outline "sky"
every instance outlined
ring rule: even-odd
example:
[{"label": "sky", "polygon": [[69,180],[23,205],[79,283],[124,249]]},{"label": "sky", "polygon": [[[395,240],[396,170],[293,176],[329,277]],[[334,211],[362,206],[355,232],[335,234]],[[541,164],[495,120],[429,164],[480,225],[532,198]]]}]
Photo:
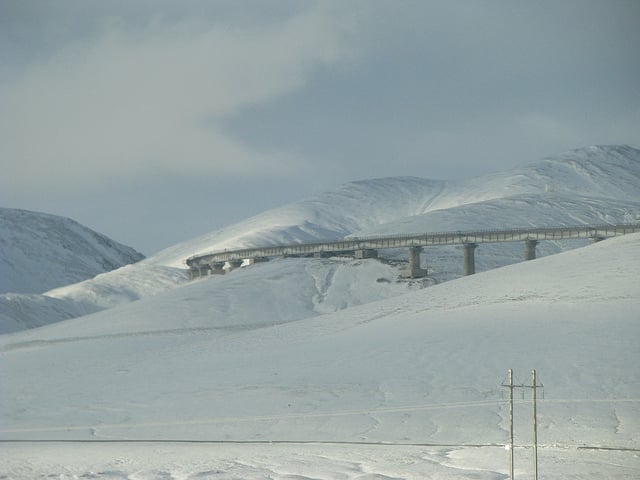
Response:
[{"label": "sky", "polygon": [[640,3],[636,0],[491,1],[371,0],[310,1],[300,0],[134,0],[0,0],[0,206],[33,210],[69,217],[147,255],[267,210],[354,180],[391,176],[413,176],[438,179],[463,179],[509,168],[568,150],[594,144],[640,144]]}]

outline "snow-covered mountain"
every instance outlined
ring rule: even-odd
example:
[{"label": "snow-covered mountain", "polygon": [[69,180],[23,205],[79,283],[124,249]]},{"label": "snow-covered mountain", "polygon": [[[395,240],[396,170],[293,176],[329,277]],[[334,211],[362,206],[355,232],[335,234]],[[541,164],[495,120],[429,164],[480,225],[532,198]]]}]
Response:
[{"label": "snow-covered mountain", "polygon": [[138,261],[145,257],[133,249],[118,243],[69,219],[53,215],[23,210],[0,208],[0,292],[23,293],[41,293],[54,288],[75,283]]},{"label": "snow-covered mountain", "polygon": [[640,150],[627,146],[594,146],[574,150],[506,171],[458,182],[449,182],[410,177],[395,177],[351,182],[336,189],[268,211],[233,225],[167,249],[154,256],[150,261],[177,267],[182,266],[185,258],[198,253],[235,248],[295,243],[339,238],[350,235],[363,236],[380,233],[415,233],[472,229],[531,226],[554,226],[599,223],[620,223],[640,221]]},{"label": "snow-covered mountain", "polygon": [[[505,387],[507,369],[514,368],[516,385],[529,385],[532,367],[545,388],[538,391],[538,441],[541,478],[622,479],[637,477],[640,434],[640,349],[640,289],[636,272],[640,259],[640,234],[632,234],[553,256],[509,266],[314,317],[305,317],[320,285],[335,303],[367,294],[367,287],[386,274],[375,259],[348,265],[332,280],[321,276],[323,259],[278,260],[187,284],[158,295],[57,324],[0,337],[0,439],[81,440],[99,443],[3,443],[0,453],[0,475],[8,478],[179,478],[308,480],[321,478],[368,479],[505,479],[508,475],[509,406]],[[516,478],[531,477],[531,391],[518,388],[515,406]]]},{"label": "snow-covered mountain", "polygon": [[[345,236],[541,226],[638,222],[640,218],[640,150],[625,146],[596,146],[575,150],[503,172],[459,182],[446,182],[410,177],[397,177],[351,182],[331,191],[271,210],[226,228],[167,249],[145,260],[73,285],[57,288],[42,295],[0,294],[0,332],[10,332],[84,315],[142,298],[159,295],[187,282],[184,260],[194,254],[209,251],[340,238]],[[422,257],[430,272],[429,278],[414,282],[396,281],[407,257],[404,252],[384,252],[392,263],[380,264],[374,279],[359,275],[362,282],[355,286],[349,265],[359,263],[341,261],[311,262],[309,268],[301,262],[289,266],[318,287],[300,292],[304,312],[298,310],[299,317],[314,316],[385,297],[404,293],[414,289],[462,276],[461,253],[457,247],[426,249]],[[522,245],[517,244],[481,245],[476,252],[476,270],[483,271],[521,261]],[[538,257],[585,245],[584,241],[542,242],[538,247]],[[221,296],[238,281],[235,274],[218,280]],[[235,306],[234,315],[249,317],[255,313],[251,302],[242,302],[246,312]],[[349,289],[361,292],[352,295]]]},{"label": "snow-covered mountain", "polygon": [[[0,453],[0,477],[125,478],[246,478],[303,479],[468,478],[494,480],[507,478],[508,411],[503,384],[508,367],[516,370],[516,384],[525,384],[533,367],[546,388],[539,410],[540,460],[544,478],[637,478],[637,450],[640,440],[639,334],[640,290],[636,269],[640,261],[640,235],[636,234],[588,245],[584,242],[540,242],[537,261],[522,262],[522,244],[481,245],[476,252],[477,275],[461,278],[462,252],[455,248],[426,249],[422,259],[431,273],[425,280],[400,279],[403,256],[385,251],[385,259],[279,259],[189,282],[183,260],[195,253],[254,245],[279,244],[356,235],[591,223],[637,222],[640,217],[640,151],[629,147],[603,146],[577,150],[504,172],[460,182],[441,182],[412,177],[358,181],[271,211],[166,250],[150,258],[43,294],[0,294],[0,440],[61,439],[108,441],[97,444],[4,443]],[[516,475],[530,475],[530,404],[523,399],[516,402]],[[110,443],[125,440],[215,440],[217,447],[172,444]],[[349,446],[301,443],[296,442],[349,442]]]},{"label": "snow-covered mountain", "polygon": [[[640,150],[625,146],[596,146],[571,151],[507,171],[459,182],[445,182],[412,177],[397,177],[351,182],[331,191],[271,210],[236,224],[167,249],[141,262],[74,284],[57,288],[40,295],[11,293],[0,295],[0,333],[30,328],[84,315],[149,296],[159,295],[187,281],[184,260],[195,253],[239,247],[283,244],[366,235],[517,227],[636,222],[640,219]],[[386,296],[402,294],[412,289],[462,276],[461,253],[454,247],[425,250],[423,261],[429,268],[430,277],[419,282],[395,282],[402,266],[381,263],[380,283],[353,288]],[[374,300],[376,295],[327,295],[327,291],[338,292],[345,287],[336,282],[349,271],[348,262],[314,262],[313,275],[298,264],[292,265],[319,287],[307,295],[300,317],[311,316]],[[23,269],[35,278],[45,273],[63,285],[65,277],[56,277],[51,268],[42,269],[42,257],[72,261],[55,249],[85,251],[84,243],[63,239],[53,248],[48,243],[14,242],[12,248],[28,249],[34,262]],[[517,244],[481,245],[476,252],[477,272],[521,261],[523,247]],[[585,245],[583,241],[543,242],[538,246],[538,257]],[[397,262],[406,260],[403,252],[386,252],[386,256]],[[16,264],[26,261],[20,250],[6,261]],[[237,281],[231,276],[220,280],[223,285]],[[67,224],[42,215],[56,226]],[[87,257],[75,254],[72,260],[78,263]],[[248,307],[248,312],[235,311],[236,315],[250,315],[254,312]],[[79,230],[73,221],[67,223]]]}]

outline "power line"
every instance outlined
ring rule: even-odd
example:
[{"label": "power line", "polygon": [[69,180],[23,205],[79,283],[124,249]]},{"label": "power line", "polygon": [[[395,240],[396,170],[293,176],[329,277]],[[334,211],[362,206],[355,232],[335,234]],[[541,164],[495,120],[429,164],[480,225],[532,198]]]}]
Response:
[{"label": "power line", "polygon": [[[353,445],[388,447],[435,447],[484,448],[504,448],[504,444],[500,443],[439,443],[417,442],[393,442],[381,441],[377,442],[357,441],[322,440],[228,440],[204,439],[200,440],[192,439],[105,439],[94,438],[90,439],[0,439],[0,444],[26,444],[30,443],[39,444],[53,443],[70,444],[142,444],[146,443],[153,444],[215,444],[246,445]],[[554,443],[550,445],[539,445],[540,448],[552,450],[556,449],[563,450],[569,449],[593,451],[599,451],[640,452],[640,448],[617,446],[560,444]],[[528,446],[520,446],[524,448],[531,448]]]}]

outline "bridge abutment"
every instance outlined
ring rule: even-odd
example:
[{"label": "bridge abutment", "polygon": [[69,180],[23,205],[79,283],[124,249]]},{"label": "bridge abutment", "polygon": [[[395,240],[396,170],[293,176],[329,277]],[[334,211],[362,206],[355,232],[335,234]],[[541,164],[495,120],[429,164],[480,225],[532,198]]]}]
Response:
[{"label": "bridge abutment", "polygon": [[472,243],[465,243],[464,246],[464,275],[466,276],[471,275],[475,273],[475,250],[478,246],[478,244]]},{"label": "bridge abutment", "polygon": [[191,267],[189,270],[189,279],[192,280],[216,274],[224,274],[223,265],[224,267],[224,262],[214,262],[216,263],[207,264],[202,266],[196,267]]},{"label": "bridge abutment", "polygon": [[538,241],[533,239],[527,239],[529,240],[525,240],[524,247],[524,252],[525,260],[532,260],[536,259],[536,247],[538,243]]},{"label": "bridge abutment", "polygon": [[201,267],[191,267],[189,270],[189,280],[194,280],[202,277],[207,275],[208,274],[205,268]]}]

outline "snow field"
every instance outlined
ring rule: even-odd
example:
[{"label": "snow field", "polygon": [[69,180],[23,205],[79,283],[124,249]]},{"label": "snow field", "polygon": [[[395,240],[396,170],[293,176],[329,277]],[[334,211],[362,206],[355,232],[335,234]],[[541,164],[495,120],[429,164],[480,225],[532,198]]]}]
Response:
[{"label": "snow field", "polygon": [[[573,224],[636,222],[640,219],[640,151],[629,147],[588,147],[520,168],[458,183],[404,177],[355,182],[176,246],[142,262],[41,294],[0,294],[0,449],[0,478],[226,478],[319,479],[449,478],[507,479],[508,408],[505,387],[507,369],[514,368],[516,384],[528,384],[533,367],[544,386],[538,393],[540,478],[638,478],[640,434],[640,349],[640,289],[636,268],[640,263],[640,235],[630,235],[587,246],[586,242],[541,242],[536,261],[522,262],[522,244],[481,245],[476,252],[477,275],[462,278],[462,251],[458,248],[426,248],[421,258],[431,273],[428,279],[402,280],[403,252],[382,252],[387,260],[317,259],[276,260],[193,282],[187,282],[183,260],[194,253],[246,246],[290,243],[353,235]],[[531,477],[531,391],[519,389],[515,402],[516,476]]]},{"label": "snow field", "polygon": [[[549,478],[601,478],[621,478],[638,472],[637,451],[584,453],[580,446],[638,449],[640,404],[637,339],[640,334],[640,293],[633,267],[640,259],[640,235],[630,235],[531,262],[525,262],[380,301],[285,323],[262,322],[231,325],[204,308],[189,311],[188,322],[171,330],[152,328],[175,323],[175,313],[167,305],[187,305],[201,288],[213,293],[220,278],[214,277],[172,290],[173,300],[163,296],[164,305],[152,311],[150,298],[85,317],[22,333],[1,336],[0,343],[0,377],[8,388],[0,395],[1,433],[3,439],[199,440],[232,441],[346,441],[455,444],[507,444],[508,412],[503,384],[508,367],[515,370],[517,383],[526,383],[533,367],[546,387],[538,408],[541,467]],[[331,455],[316,454],[317,446],[278,446],[257,463],[255,447],[224,446],[225,456],[213,459],[198,446],[188,450],[195,460],[158,458],[151,443],[126,465],[118,468],[107,460],[64,464],[39,464],[47,455],[38,453],[33,472],[77,476],[113,472],[121,478],[196,478],[419,478],[505,478],[507,455],[500,447],[435,449],[435,453],[397,453],[398,466],[374,447],[337,446]],[[267,264],[238,272],[238,294],[256,270],[281,280],[268,293],[286,291],[301,283],[297,266],[309,264],[305,260]],[[530,443],[530,405],[527,398],[516,403],[516,441],[520,475],[530,472],[529,452],[524,447]],[[46,452],[55,447],[10,445],[19,451],[9,462],[8,478],[18,478],[30,451]],[[365,469],[346,468],[343,463],[364,465],[369,457],[378,461]],[[101,452],[104,444],[81,446]],[[310,275],[313,290],[321,277]],[[56,448],[76,450],[76,445]]]},{"label": "snow field", "polygon": [[[503,480],[508,478],[509,458],[503,447],[487,447],[477,448],[308,444],[304,445],[253,444],[233,445],[207,444],[83,444],[63,445],[55,444],[5,444],[0,452],[1,471],[7,479],[57,478],[62,480],[88,478],[107,480],[153,480],[157,479],[206,480],[318,480],[417,480],[426,478],[442,480]],[[638,452],[601,451],[546,448],[539,450],[539,477],[555,480],[594,478],[625,480],[638,477]],[[518,478],[531,478],[530,452],[517,452],[515,473]]]}]

